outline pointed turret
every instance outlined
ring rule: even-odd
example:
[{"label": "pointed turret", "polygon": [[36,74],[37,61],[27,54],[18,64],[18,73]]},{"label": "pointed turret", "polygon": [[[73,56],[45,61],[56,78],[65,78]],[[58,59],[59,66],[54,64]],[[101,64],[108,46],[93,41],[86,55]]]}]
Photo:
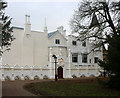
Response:
[{"label": "pointed turret", "polygon": [[46,17],[45,19],[45,23],[44,26],[45,24],[44,28],[44,32],[48,32],[46,22]]},{"label": "pointed turret", "polygon": [[91,23],[89,28],[91,28],[95,26],[99,26],[99,23],[96,15],[94,11]]}]

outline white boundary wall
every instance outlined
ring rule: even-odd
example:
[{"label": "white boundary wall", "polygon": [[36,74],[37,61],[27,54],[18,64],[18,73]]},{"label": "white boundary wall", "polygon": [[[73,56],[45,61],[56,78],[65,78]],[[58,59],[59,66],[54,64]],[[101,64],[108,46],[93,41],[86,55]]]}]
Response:
[{"label": "white boundary wall", "polygon": [[[56,70],[52,69],[53,75],[52,73],[52,78],[50,73],[51,69],[47,68],[43,68],[36,66],[26,66],[22,67],[17,65],[16,66],[2,65],[0,68],[1,75],[0,78],[1,81],[4,81],[8,79],[11,80],[17,80],[15,79],[24,80],[28,79],[30,80],[34,80],[35,78],[40,79],[48,78],[49,79],[54,79],[54,71]],[[73,76],[80,77],[84,76],[86,77],[95,76],[95,77],[100,75],[99,70],[100,70],[102,69],[98,66],[94,67],[96,66],[78,66],[80,67],[75,67],[71,69],[65,68],[63,66],[63,78],[73,78]]]}]

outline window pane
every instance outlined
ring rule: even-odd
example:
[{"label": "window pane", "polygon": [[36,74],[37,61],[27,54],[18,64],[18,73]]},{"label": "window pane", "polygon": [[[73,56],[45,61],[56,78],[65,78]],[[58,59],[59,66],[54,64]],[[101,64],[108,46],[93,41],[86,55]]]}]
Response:
[{"label": "window pane", "polygon": [[76,41],[72,41],[72,45],[76,45]]},{"label": "window pane", "polygon": [[82,61],[83,63],[87,63],[87,54],[82,54]]},{"label": "window pane", "polygon": [[90,62],[91,64],[91,60],[90,58]]},{"label": "window pane", "polygon": [[56,39],[55,42],[56,44],[60,44],[60,40],[58,39]]},{"label": "window pane", "polygon": [[84,42],[83,41],[82,46],[86,47],[86,42]]},{"label": "window pane", "polygon": [[98,57],[95,57],[94,59],[94,63],[97,63],[98,61]]},{"label": "window pane", "polygon": [[55,41],[56,45],[57,43],[57,38]]},{"label": "window pane", "polygon": [[60,40],[58,40],[58,44],[60,44]]},{"label": "window pane", "polygon": [[78,54],[72,54],[72,62],[73,62],[77,63],[78,61]]}]

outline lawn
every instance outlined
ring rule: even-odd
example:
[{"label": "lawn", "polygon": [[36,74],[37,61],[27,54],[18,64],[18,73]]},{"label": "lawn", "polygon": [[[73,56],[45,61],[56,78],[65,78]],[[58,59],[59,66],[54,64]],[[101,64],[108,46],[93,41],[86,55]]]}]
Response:
[{"label": "lawn", "polygon": [[60,80],[56,82],[55,81],[43,82],[35,83],[31,85],[33,90],[34,90],[34,93],[42,95],[46,95],[59,96],[120,96],[120,91],[114,90],[107,87],[103,86],[98,83],[96,78],[86,78],[88,79],[84,78],[86,79],[80,79]]}]

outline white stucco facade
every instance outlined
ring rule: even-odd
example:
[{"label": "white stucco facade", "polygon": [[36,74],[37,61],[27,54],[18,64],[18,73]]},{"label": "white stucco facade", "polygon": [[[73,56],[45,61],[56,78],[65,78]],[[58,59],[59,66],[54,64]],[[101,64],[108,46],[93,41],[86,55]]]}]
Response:
[{"label": "white stucco facade", "polygon": [[[86,40],[85,46],[81,46],[83,42],[78,41],[76,37],[71,35],[67,36],[66,35],[64,28],[62,26],[58,28],[57,29],[56,31],[49,33],[48,33],[46,25],[43,32],[36,31],[32,31],[31,28],[30,20],[30,16],[26,15],[25,26],[24,28],[14,27],[13,28],[13,32],[15,39],[12,43],[11,48],[12,49],[8,51],[4,51],[2,58],[2,60],[0,70],[2,74],[0,78],[3,81],[8,78],[11,80],[14,80],[18,78],[22,80],[24,80],[27,78],[31,79],[29,80],[34,80],[37,76],[37,78],[42,79],[46,77],[51,79],[55,78],[55,71],[54,58],[52,57],[53,53],[57,58],[57,69],[61,68],[62,71],[58,70],[58,73],[59,77],[67,78],[71,78],[74,76],[78,77],[85,76],[87,77],[92,76],[99,76],[99,72],[100,68],[95,61],[95,58],[103,59],[102,54],[102,52],[92,53],[88,54],[89,53],[93,44]],[[86,56],[87,57],[83,57],[83,54],[87,54]],[[60,59],[62,59],[61,63]],[[101,50],[102,51],[102,47]]]}]

